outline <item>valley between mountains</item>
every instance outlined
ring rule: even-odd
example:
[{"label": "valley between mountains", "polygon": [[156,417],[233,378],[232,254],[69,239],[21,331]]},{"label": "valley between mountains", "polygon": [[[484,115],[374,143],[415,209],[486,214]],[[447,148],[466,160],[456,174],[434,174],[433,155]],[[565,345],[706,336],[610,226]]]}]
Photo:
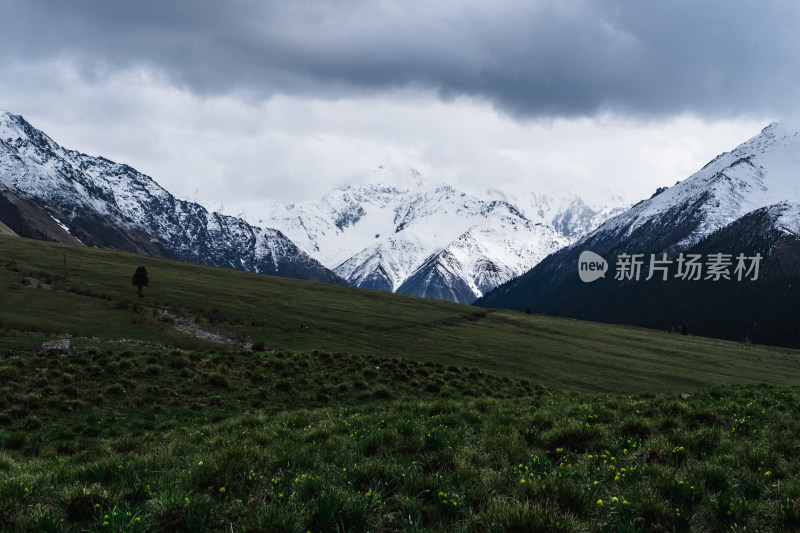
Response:
[{"label": "valley between mountains", "polygon": [[[489,189],[480,197],[428,179],[413,169],[376,168],[363,182],[333,190],[318,199],[295,204],[270,202],[249,220],[220,213],[173,195],[151,178],[129,166],[64,148],[19,116],[7,112],[0,114],[0,232],[19,236],[128,251],[199,264],[478,305],[700,334],[748,342],[800,347],[800,296],[800,132],[787,124],[775,123],[729,152],[721,154],[691,176],[628,208],[609,200],[606,205],[591,204],[575,194],[547,195],[534,192],[513,198]],[[729,273],[720,280],[679,281],[674,275],[660,282],[616,279],[614,259],[624,254],[658,257],[672,265],[681,254],[761,257],[759,281],[747,284],[732,282]],[[611,261],[610,276],[588,285],[577,278],[578,256],[589,250]],[[642,278],[652,277],[647,263]]]},{"label": "valley between mountains", "polygon": [[[374,184],[335,191],[317,203],[269,209],[274,219],[258,225],[179,199],[130,167],[64,149],[16,117],[5,116],[0,133],[0,390],[0,529],[11,531],[566,531],[794,531],[800,516],[800,450],[796,444],[800,355],[796,350],[694,336],[709,316],[760,342],[766,332],[796,332],[797,213],[792,186],[795,137],[776,126],[691,177],[601,224],[602,212],[538,199],[531,210],[498,198],[479,200],[447,186]],[[662,254],[733,252],[763,255],[760,281],[747,285],[703,283],[615,281],[613,257],[625,251]],[[476,297],[503,265],[521,265],[520,242],[566,245],[477,301],[488,308],[397,294],[420,278],[429,296]],[[578,285],[577,254],[587,247],[612,261],[607,278]],[[600,321],[675,320],[675,310],[700,313],[687,320],[690,335]],[[130,281],[137,266],[146,267],[150,281],[140,298]],[[66,354],[35,350],[54,338],[75,348]],[[760,326],[748,330],[737,314],[753,308]],[[544,315],[594,311],[597,322]],[[454,275],[486,272],[485,278]]]},{"label": "valley between mountains", "polygon": [[[500,284],[522,274],[546,257],[600,224],[621,207],[590,205],[576,195],[553,196],[530,194],[514,204],[487,193],[485,198],[476,198],[447,185],[429,182],[412,169],[376,169],[366,184],[335,189],[318,200],[299,204],[266,204],[257,224],[207,209],[196,203],[179,199],[148,176],[127,165],[64,148],[19,116],[7,112],[0,114],[0,220],[19,235],[137,252],[200,264],[401,293],[469,304]],[[396,182],[412,183],[405,188]]]}]

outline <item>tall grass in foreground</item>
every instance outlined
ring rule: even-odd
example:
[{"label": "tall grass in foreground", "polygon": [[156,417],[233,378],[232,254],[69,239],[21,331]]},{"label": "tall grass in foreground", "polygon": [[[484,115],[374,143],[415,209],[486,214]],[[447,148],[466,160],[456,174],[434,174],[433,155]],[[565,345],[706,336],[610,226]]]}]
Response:
[{"label": "tall grass in foreground", "polygon": [[754,386],[700,390],[683,400],[674,395],[598,395],[556,392],[519,380],[495,377],[470,368],[423,363],[398,358],[321,353],[206,353],[141,349],[125,351],[88,350],[72,358],[38,358],[6,352],[0,359],[0,529],[7,531],[740,531],[747,530],[793,531],[800,515],[798,389]]}]

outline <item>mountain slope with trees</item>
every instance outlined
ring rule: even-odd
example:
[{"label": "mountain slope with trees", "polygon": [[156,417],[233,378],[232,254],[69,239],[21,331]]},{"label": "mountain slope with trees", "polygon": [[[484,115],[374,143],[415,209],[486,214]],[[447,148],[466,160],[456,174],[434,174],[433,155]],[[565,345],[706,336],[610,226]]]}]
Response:
[{"label": "mountain slope with trees", "polygon": [[[670,330],[687,330],[694,333],[749,342],[800,346],[800,308],[796,292],[800,284],[800,266],[796,260],[800,233],[798,165],[800,158],[800,132],[777,122],[730,152],[718,156],[691,177],[612,218],[574,244],[551,255],[526,274],[499,287],[478,302],[478,306],[501,307],[613,323],[624,323]],[[732,275],[739,253],[748,258],[760,255],[758,280],[707,279],[706,271],[698,281],[677,278],[680,255],[700,254],[705,268],[713,254],[726,254],[732,263],[727,273]],[[610,264],[606,277],[586,284],[578,278],[579,256],[584,251],[596,252]],[[620,257],[642,254],[641,280],[619,278]],[[669,263],[668,279],[662,282],[660,270],[649,282],[651,256]]]}]

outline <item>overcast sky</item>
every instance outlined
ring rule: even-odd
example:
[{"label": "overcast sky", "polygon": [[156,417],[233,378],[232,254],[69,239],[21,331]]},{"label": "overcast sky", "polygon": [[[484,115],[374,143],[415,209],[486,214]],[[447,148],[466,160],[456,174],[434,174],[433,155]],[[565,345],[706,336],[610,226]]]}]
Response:
[{"label": "overcast sky", "polygon": [[461,1],[302,0],[218,1],[0,0],[0,108],[21,115],[66,147],[129,164],[151,176],[175,194],[233,214],[257,215],[258,207],[272,200],[299,201],[315,198],[344,183],[357,182],[380,164],[404,171],[413,166],[431,181],[443,181],[474,193],[492,187],[510,193],[567,190],[597,199],[607,192],[633,202],[696,171],[711,158],[757,134],[769,122],[797,117],[800,89],[800,1],[593,0]]}]

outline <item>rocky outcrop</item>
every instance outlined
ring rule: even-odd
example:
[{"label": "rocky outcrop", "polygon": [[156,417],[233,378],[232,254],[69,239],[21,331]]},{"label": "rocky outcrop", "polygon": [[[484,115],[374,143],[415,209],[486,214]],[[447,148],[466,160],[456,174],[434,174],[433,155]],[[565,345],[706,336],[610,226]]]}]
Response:
[{"label": "rocky outcrop", "polygon": [[48,341],[35,346],[33,351],[35,356],[40,357],[59,357],[64,358],[74,356],[77,352],[73,342],[71,339],[60,339],[58,340]]}]

